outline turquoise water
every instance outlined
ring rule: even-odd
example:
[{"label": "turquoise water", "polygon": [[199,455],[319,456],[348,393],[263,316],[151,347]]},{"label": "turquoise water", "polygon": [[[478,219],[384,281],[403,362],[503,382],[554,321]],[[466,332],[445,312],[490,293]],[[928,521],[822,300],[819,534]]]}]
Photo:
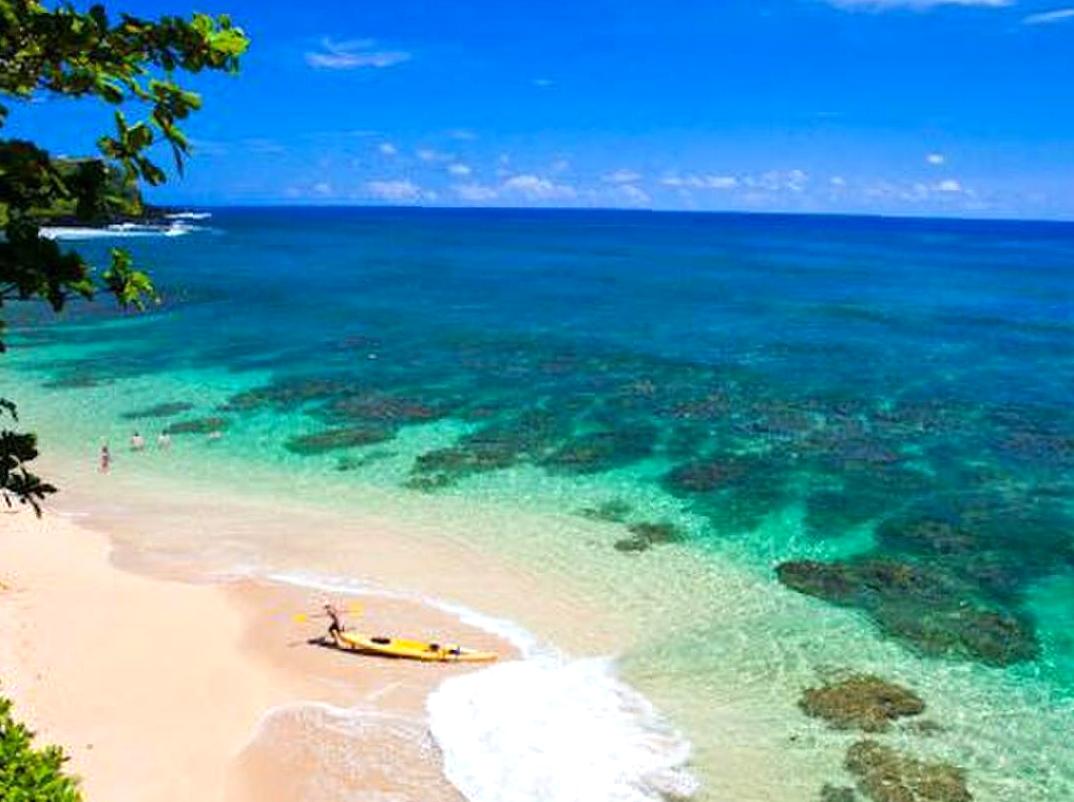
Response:
[{"label": "turquoise water", "polygon": [[[152,268],[167,303],[146,316],[119,316],[105,304],[73,308],[58,323],[26,311],[17,316],[3,381],[17,386],[32,418],[67,433],[90,456],[103,436],[118,446],[132,430],[174,429],[172,467],[231,485],[275,480],[316,501],[344,505],[373,488],[400,502],[549,515],[548,532],[523,538],[507,528],[473,533],[474,543],[591,580],[626,618],[660,626],[623,655],[623,670],[693,741],[706,792],[720,799],[730,764],[760,765],[774,747],[817,769],[804,781],[777,777],[756,787],[757,799],[780,788],[789,800],[816,796],[819,776],[838,782],[843,741],[797,714],[795,690],[832,667],[893,673],[919,688],[952,732],[911,747],[967,765],[977,799],[1044,800],[1074,798],[1074,752],[1066,740],[1074,718],[1074,644],[1068,632],[1074,585],[1074,225],[597,212],[226,209],[186,237],[128,237],[123,243]],[[107,238],[77,243],[91,256],[116,243]],[[727,720],[738,722],[734,736],[716,731]]]}]

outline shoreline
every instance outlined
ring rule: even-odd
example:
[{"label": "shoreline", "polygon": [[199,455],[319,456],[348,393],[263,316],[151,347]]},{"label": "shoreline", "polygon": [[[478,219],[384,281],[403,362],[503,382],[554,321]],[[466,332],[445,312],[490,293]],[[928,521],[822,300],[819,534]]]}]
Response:
[{"label": "shoreline", "polygon": [[[727,561],[705,561],[697,551],[671,548],[655,560],[635,559],[636,573],[613,587],[601,581],[613,561],[595,562],[616,534],[588,524],[553,565],[526,559],[546,546],[560,519],[497,509],[466,508],[456,499],[420,499],[420,508],[346,498],[333,507],[275,481],[260,468],[238,486],[227,472],[211,483],[207,476],[181,475],[192,460],[174,461],[171,471],[153,454],[143,469],[97,474],[90,454],[78,459],[56,439],[39,469],[65,490],[53,505],[111,544],[111,563],[138,576],[229,588],[255,577],[284,583],[291,592],[407,602],[518,640],[520,634],[563,649],[571,656],[544,671],[504,675],[453,690],[454,702],[440,711],[455,722],[475,721],[479,728],[441,731],[430,741],[430,723],[344,705],[309,692],[266,708],[255,726],[257,748],[241,757],[242,774],[261,789],[234,801],[272,800],[273,788],[288,787],[287,801],[332,802],[309,788],[286,786],[294,777],[326,776],[342,790],[373,781],[348,768],[375,754],[378,783],[406,779],[391,754],[405,752],[405,777],[419,777],[421,788],[398,792],[398,799],[431,799],[429,790],[472,781],[461,796],[450,790],[449,802],[501,802],[494,782],[511,783],[512,799],[577,800],[578,784],[550,796],[543,778],[587,775],[573,754],[577,750],[598,765],[603,783],[585,798],[653,802],[701,780],[696,802],[727,798],[812,800],[825,782],[845,782],[845,738],[804,717],[795,705],[798,694],[830,666],[873,672],[920,690],[937,717],[955,723],[949,736],[914,740],[921,754],[968,768],[975,796],[988,802],[1003,802],[1009,773],[990,771],[994,701],[1001,698],[1026,738],[1046,737],[1067,719],[1063,709],[1018,681],[1021,674],[919,659],[876,637],[861,618],[772,588]],[[666,620],[659,640],[645,641],[664,609],[644,603],[677,586],[691,591],[690,614]],[[711,649],[701,672],[680,660],[662,644]],[[489,522],[526,534],[527,551],[511,554],[494,539],[504,531]],[[511,750],[443,750],[444,738],[470,744],[507,742]],[[606,654],[619,658],[589,673],[577,664]],[[1043,753],[1030,770],[1064,776]],[[647,778],[667,773],[669,792],[652,790]],[[417,636],[406,614],[389,632]],[[323,751],[339,758],[329,767],[317,762]],[[576,582],[581,569],[592,581],[588,587]],[[534,697],[542,709],[516,704]],[[476,715],[489,708],[496,716],[484,721]],[[612,759],[608,743],[624,746]]]},{"label": "shoreline", "polygon": [[[20,649],[0,658],[0,692],[13,698],[17,717],[71,754],[70,771],[86,777],[86,800],[173,802],[193,798],[238,802],[327,802],[366,787],[400,802],[491,802],[503,798],[564,800],[587,798],[654,802],[669,794],[685,800],[699,788],[691,766],[692,745],[639,692],[620,679],[617,658],[631,636],[571,587],[419,526],[379,515],[343,518],[330,512],[233,494],[211,496],[119,475],[101,476],[62,458],[40,468],[65,488],[39,522],[29,512],[0,518],[0,535],[12,544],[0,564],[0,580],[14,589],[0,594],[0,641],[20,643]],[[502,655],[493,666],[419,664],[298,646],[324,630],[320,622],[295,626],[293,613],[318,609],[325,600],[360,604],[362,617],[349,626],[387,634],[462,644]],[[58,622],[77,627],[77,639],[40,638]],[[165,630],[165,649],[144,634]]]},{"label": "shoreline", "polygon": [[[311,798],[296,777],[322,777],[335,771],[311,748],[297,756],[279,733],[310,726],[308,710],[336,711],[335,716],[357,715],[405,723],[415,739],[426,738],[425,698],[445,679],[473,670],[465,666],[423,665],[289,646],[315,634],[318,623],[295,623],[291,616],[325,595],[261,581],[197,584],[133,574],[114,565],[107,537],[48,511],[41,521],[26,513],[3,518],[4,558],[0,571],[0,641],[12,645],[0,655],[0,692],[14,700],[17,716],[38,732],[37,745],[60,744],[70,758],[67,770],[81,777],[85,799],[169,802],[190,799],[241,801]],[[364,622],[387,631],[442,631],[447,636],[513,657],[515,651],[504,641],[414,602],[384,599],[365,606]],[[406,758],[409,766],[421,756],[420,774],[427,782],[439,780],[444,800],[462,799],[441,775],[437,753],[424,746]],[[362,784],[387,792],[400,792],[398,776],[373,770]],[[399,740],[391,728],[371,727],[363,746]],[[284,764],[307,772],[291,772],[289,784],[277,769]],[[322,723],[312,730],[332,731]]]}]

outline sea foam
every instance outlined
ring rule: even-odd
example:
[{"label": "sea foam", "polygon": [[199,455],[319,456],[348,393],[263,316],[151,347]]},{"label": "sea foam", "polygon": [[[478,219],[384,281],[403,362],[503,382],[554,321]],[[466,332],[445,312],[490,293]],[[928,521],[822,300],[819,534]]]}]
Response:
[{"label": "sea foam", "polygon": [[465,623],[509,640],[523,656],[522,660],[507,662],[446,680],[428,699],[429,730],[442,753],[445,777],[471,802],[657,802],[669,797],[684,798],[694,795],[699,785],[687,767],[691,745],[662,719],[651,703],[619,678],[611,658],[570,659],[510,620],[488,616],[451,602],[372,587],[365,583],[313,574],[283,573],[270,576],[274,580],[330,592],[412,599],[451,613]]},{"label": "sea foam", "polygon": [[78,240],[157,236],[176,237],[196,231],[197,227],[178,221],[174,221],[167,225],[158,225],[127,223],[115,224],[100,228],[84,227],[46,226],[41,229],[40,234],[41,238],[56,240]]},{"label": "sea foam", "polygon": [[500,665],[445,681],[428,699],[429,727],[443,754],[445,776],[472,802],[654,802],[668,797],[685,798],[697,791],[697,782],[685,767],[691,751],[688,742],[670,728],[643,697],[617,678],[612,661],[605,659],[566,660],[545,656]]},{"label": "sea foam", "polygon": [[200,212],[184,211],[164,215],[166,219],[175,220],[203,220],[211,218],[212,214],[209,212]]}]

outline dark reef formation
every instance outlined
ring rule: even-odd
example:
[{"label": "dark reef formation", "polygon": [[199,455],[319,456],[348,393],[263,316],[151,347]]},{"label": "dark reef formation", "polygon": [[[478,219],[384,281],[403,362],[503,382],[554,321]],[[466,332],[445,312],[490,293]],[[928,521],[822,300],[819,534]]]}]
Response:
[{"label": "dark reef formation", "polygon": [[966,657],[999,666],[1035,659],[1040,649],[1030,622],[976,599],[974,589],[951,574],[913,563],[879,558],[831,563],[804,561],[782,563],[777,570],[778,579],[791,589],[843,606],[854,607],[867,611],[885,633],[906,643],[924,654]]},{"label": "dark reef formation", "polygon": [[822,788],[820,794],[820,802],[857,802],[858,797],[853,788],[840,786],[836,786],[829,784],[825,784]]},{"label": "dark reef formation", "polygon": [[165,402],[145,408],[130,411],[123,414],[122,417],[128,420],[155,419],[172,417],[189,411],[194,409],[194,405],[187,402]]},{"label": "dark reef formation", "polygon": [[871,733],[886,732],[890,727],[892,722],[904,717],[920,715],[926,707],[922,699],[909,689],[874,676],[859,674],[815,688],[805,689],[798,705],[809,716],[825,719],[833,728],[847,730],[855,729]]},{"label": "dark reef formation", "polygon": [[872,802],[972,802],[973,798],[966,785],[965,771],[946,763],[932,763],[919,760],[872,740],[855,743],[848,751],[845,764],[848,771],[856,777],[859,788]]},{"label": "dark reef formation", "polygon": [[286,448],[293,453],[306,456],[316,455],[336,450],[366,446],[387,441],[395,435],[391,429],[372,427],[356,427],[350,428],[336,429],[295,437],[287,441]]},{"label": "dark reef formation", "polygon": [[[773,359],[793,358],[794,375],[729,362],[708,364],[650,356],[591,344],[583,351],[544,336],[492,337],[456,331],[436,342],[393,329],[345,333],[334,340],[253,357],[240,341],[202,356],[207,360],[238,359],[245,368],[321,364],[318,372],[289,373],[228,399],[219,415],[255,415],[262,411],[305,415],[325,430],[281,441],[280,447],[305,455],[340,451],[343,471],[359,470],[362,450],[394,437],[404,428],[450,420],[462,430],[455,440],[415,456],[405,481],[409,487],[428,493],[447,491],[477,476],[525,467],[562,477],[591,477],[618,471],[667,491],[688,516],[690,539],[748,538],[773,513],[804,510],[800,559],[788,559],[776,572],[781,583],[796,591],[863,612],[883,634],[926,654],[1006,665],[1036,658],[1041,647],[1024,599],[1028,588],[1054,572],[1074,569],[1074,480],[1074,409],[898,388],[889,397],[856,384],[855,371],[832,364],[830,348],[814,352],[808,343],[786,342]],[[124,377],[168,370],[171,359],[193,361],[189,355],[143,351],[106,328],[100,338],[116,337],[117,348],[74,361],[42,361],[56,387],[95,387]],[[628,526],[661,525],[667,530],[633,530],[614,544],[626,553],[685,538],[685,520],[613,504],[597,504],[576,514]],[[872,548],[851,558],[822,562],[814,558],[848,534],[875,536]],[[171,431],[196,433],[225,426],[218,417],[213,423],[177,422]],[[127,416],[165,417],[190,410],[163,404]],[[815,375],[801,372],[809,363],[825,370]],[[38,346],[67,337],[59,331]]]},{"label": "dark reef formation", "polygon": [[619,540],[615,544],[616,549],[623,552],[643,552],[654,546],[679,542],[683,539],[682,533],[674,524],[667,522],[652,523],[648,522],[631,524],[627,527],[630,533],[629,537]]},{"label": "dark reef formation", "polygon": [[171,435],[202,434],[209,434],[213,432],[226,430],[229,426],[229,422],[226,418],[215,416],[208,417],[172,423],[164,429],[165,433]]}]

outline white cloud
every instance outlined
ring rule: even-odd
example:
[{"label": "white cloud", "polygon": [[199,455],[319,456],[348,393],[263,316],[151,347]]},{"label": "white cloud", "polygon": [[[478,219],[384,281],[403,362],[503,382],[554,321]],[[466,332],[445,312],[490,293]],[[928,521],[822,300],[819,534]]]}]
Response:
[{"label": "white cloud", "polygon": [[366,192],[371,196],[378,199],[393,202],[411,202],[421,199],[425,194],[420,187],[408,179],[402,180],[378,180],[370,181],[365,184]]},{"label": "white cloud", "polygon": [[612,184],[631,184],[639,181],[643,178],[641,174],[633,170],[622,168],[606,174],[602,177],[602,181]]},{"label": "white cloud", "polygon": [[750,189],[773,193],[788,191],[794,193],[803,193],[810,180],[809,174],[799,169],[793,169],[789,171],[780,171],[776,170],[768,171],[758,176],[745,177],[742,183]]},{"label": "white cloud", "polygon": [[378,149],[381,154],[387,156],[394,156],[398,154],[398,148],[393,144],[389,142],[379,144]]},{"label": "white cloud", "polygon": [[965,187],[958,179],[949,178],[932,183],[918,182],[910,184],[883,180],[877,181],[865,187],[864,196],[870,200],[892,203],[913,204],[920,208],[920,204],[933,205],[940,203],[945,205],[956,203],[963,206],[977,200],[975,191]]},{"label": "white cloud", "polygon": [[1053,24],[1066,21],[1074,21],[1074,8],[1064,8],[1051,11],[1032,14],[1027,16],[1022,20],[1023,24],[1032,26]]},{"label": "white cloud", "polygon": [[830,186],[839,188],[843,188],[847,186],[847,180],[841,176],[834,176],[829,179]]},{"label": "white cloud", "polygon": [[472,183],[453,186],[453,189],[458,198],[464,201],[473,202],[485,202],[493,200],[499,197],[499,193],[496,188],[480,184]]},{"label": "white cloud", "polygon": [[740,182],[736,177],[730,176],[708,174],[704,175],[688,175],[682,176],[674,175],[663,178],[660,183],[669,187],[691,189],[729,190],[738,187]]},{"label": "white cloud", "polygon": [[447,134],[450,138],[461,141],[472,141],[478,138],[476,133],[469,129],[454,129],[447,132]]},{"label": "white cloud", "polygon": [[537,78],[532,81],[533,85],[540,88],[547,88],[552,86],[555,84],[552,80],[545,78]]},{"label": "white cloud", "polygon": [[568,171],[571,166],[569,160],[561,158],[554,161],[550,166],[550,170],[554,173],[562,173]]},{"label": "white cloud", "polygon": [[452,163],[447,168],[449,173],[455,176],[465,177],[472,174],[472,168],[465,164],[461,163]]},{"label": "white cloud", "polygon": [[928,153],[925,158],[927,163],[931,165],[938,166],[943,165],[946,161],[945,155],[940,153]]},{"label": "white cloud", "polygon": [[376,40],[370,39],[336,41],[326,37],[321,40],[321,50],[305,52],[306,63],[314,68],[343,70],[365,68],[383,68],[393,66],[410,60],[412,56],[409,52],[397,50],[376,50]]},{"label": "white cloud", "polygon": [[312,187],[313,194],[323,196],[332,195],[332,187],[330,183],[326,182],[317,182]]},{"label": "white cloud", "polygon": [[629,184],[621,184],[615,188],[614,193],[615,197],[620,201],[628,205],[635,206],[645,206],[651,203],[651,196],[645,191],[639,187]]},{"label": "white cloud", "polygon": [[416,151],[416,156],[422,161],[429,163],[452,161],[455,157],[450,154],[444,153],[428,148],[421,148]]},{"label": "white cloud", "polygon": [[529,200],[539,201],[562,200],[574,200],[577,196],[577,191],[569,185],[555,182],[548,179],[531,174],[523,174],[511,177],[504,181],[502,187],[502,191],[519,195]]}]

